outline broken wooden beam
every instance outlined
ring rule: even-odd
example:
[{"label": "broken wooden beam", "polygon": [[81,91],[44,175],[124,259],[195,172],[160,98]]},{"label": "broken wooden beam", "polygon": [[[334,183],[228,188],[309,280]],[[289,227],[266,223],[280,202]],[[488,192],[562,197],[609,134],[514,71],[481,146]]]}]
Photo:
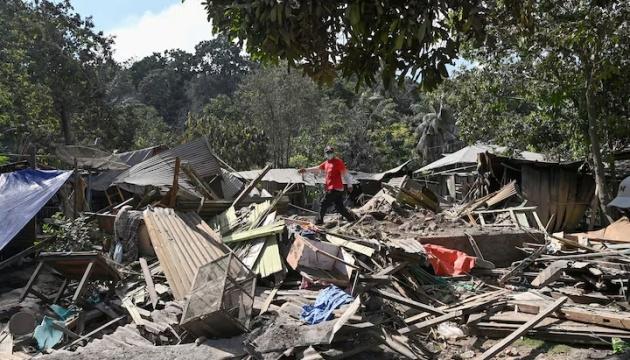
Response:
[{"label": "broken wooden beam", "polygon": [[424,311],[432,314],[439,315],[444,315],[444,312],[432,306],[420,303],[411,299],[403,297],[399,295],[380,289],[374,289],[370,291],[384,298],[407,306],[415,309]]},{"label": "broken wooden beam", "polygon": [[476,358],[476,360],[486,360],[492,358],[503,350],[544,319],[563,305],[567,301],[567,297],[562,297],[546,308],[539,314],[522,325],[509,335]]},{"label": "broken wooden beam", "polygon": [[245,188],[236,198],[232,204],[232,207],[237,208],[238,204],[246,197],[257,184],[257,183],[261,181],[268,171],[271,169],[272,165],[268,163],[258,176],[248,184]]},{"label": "broken wooden beam", "polygon": [[421,331],[435,326],[458,317],[462,316],[463,312],[462,310],[452,312],[430,319],[424,321],[398,330],[401,335],[407,335],[416,333]]},{"label": "broken wooden beam", "polygon": [[142,270],[144,278],[146,283],[147,291],[151,300],[152,305],[155,310],[159,299],[157,294],[155,288],[151,274],[151,272],[149,269],[148,264],[145,258],[141,257],[140,256],[139,260]]}]

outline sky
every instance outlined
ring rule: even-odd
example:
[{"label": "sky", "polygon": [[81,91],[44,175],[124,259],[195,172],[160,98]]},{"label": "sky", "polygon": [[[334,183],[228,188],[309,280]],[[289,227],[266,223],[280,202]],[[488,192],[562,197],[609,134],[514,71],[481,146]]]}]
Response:
[{"label": "sky", "polygon": [[179,0],[71,0],[73,7],[83,17],[92,16],[96,29],[101,30],[107,35],[115,36],[114,55],[115,59],[122,62],[131,59],[140,59],[153,53],[177,48],[191,52],[197,43],[211,38],[211,26],[207,19],[201,0],[187,0],[183,3]]},{"label": "sky", "polygon": [[[192,53],[195,45],[203,40],[207,40],[212,37],[210,24],[207,20],[205,11],[202,4],[202,0],[174,0],[71,0],[73,7],[83,17],[92,16],[96,28],[115,38],[114,51],[114,58],[118,61],[123,62],[132,59],[138,60],[155,52],[162,52],[169,49],[181,49]],[[452,73],[456,66],[462,65],[469,67],[475,65],[463,59],[457,59],[454,66],[447,66],[448,72]]]}]

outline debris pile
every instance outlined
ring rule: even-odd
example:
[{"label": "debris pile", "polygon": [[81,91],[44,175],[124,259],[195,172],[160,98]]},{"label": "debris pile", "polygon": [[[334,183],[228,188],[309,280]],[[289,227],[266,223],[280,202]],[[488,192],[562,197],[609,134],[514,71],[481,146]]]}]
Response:
[{"label": "debris pile", "polygon": [[[377,358],[438,359],[466,358],[489,359],[501,353],[516,353],[511,347],[522,336],[580,346],[601,346],[609,353],[630,341],[629,273],[630,245],[625,218],[598,232],[550,233],[533,206],[528,205],[515,182],[458,204],[448,204],[416,180],[405,176],[387,178],[371,198],[353,209],[357,219],[349,223],[336,213],[327,217],[324,225],[315,226],[312,211],[299,206],[287,207],[288,196],[297,186],[289,181],[273,194],[256,187],[269,171],[269,166],[253,175],[245,184],[225,170],[230,168],[212,154],[203,138],[133,164],[111,166],[111,161],[87,159],[85,164],[107,164],[107,181],[118,192],[120,202],[104,192],[108,203],[101,211],[75,213],[80,223],[97,220],[101,232],[112,234],[110,242],[77,244],[67,231],[51,232],[46,243],[61,246],[62,252],[41,252],[38,244],[0,263],[0,269],[21,262],[26,255],[35,253],[27,279],[17,271],[14,279],[3,280],[0,298],[0,321],[7,322],[0,334],[0,358],[21,359],[37,356],[43,359],[87,358],[203,358],[248,357],[258,359],[301,358]],[[57,182],[46,196],[63,186]],[[478,344],[477,339],[501,339]],[[66,223],[57,218],[51,225]]]}]

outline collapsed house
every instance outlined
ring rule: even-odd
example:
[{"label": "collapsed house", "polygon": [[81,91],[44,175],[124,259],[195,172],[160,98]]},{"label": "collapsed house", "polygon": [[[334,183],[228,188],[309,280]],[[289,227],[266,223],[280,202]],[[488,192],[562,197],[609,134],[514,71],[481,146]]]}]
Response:
[{"label": "collapsed house", "polygon": [[[612,354],[611,342],[619,347],[630,341],[627,258],[630,253],[626,219],[599,232],[574,233],[592,196],[592,182],[581,176],[578,164],[556,164],[475,153],[475,174],[489,180],[456,204],[445,202],[418,179],[410,178],[408,163],[380,174],[354,174],[357,181],[378,181],[368,200],[353,208],[358,220],[349,223],[336,214],[328,215],[325,226],[315,226],[310,211],[287,210],[299,186],[314,186],[322,180],[299,175],[292,169],[270,169],[236,172],[214,155],[203,138],[148,156],[135,164],[123,161],[125,169],[104,169],[118,173],[108,176],[109,187],[121,195],[99,210],[80,212],[89,219],[108,219],[109,225],[102,221],[91,250],[55,249],[64,239],[51,239],[47,248],[36,253],[24,281],[11,279],[12,290],[0,295],[0,322],[8,324],[0,336],[0,358],[64,359],[72,356],[108,358],[165,356],[199,358],[337,358],[348,357],[430,359],[474,358],[488,359],[511,349],[518,337],[525,336],[579,346],[599,346],[601,355]],[[57,174],[74,180],[75,199],[80,199],[82,171],[77,160],[76,171]],[[16,219],[16,227],[33,217],[31,210]],[[476,338],[501,339],[478,346]],[[99,164],[82,164],[96,173]],[[48,201],[41,195],[33,195],[39,203]]]}]

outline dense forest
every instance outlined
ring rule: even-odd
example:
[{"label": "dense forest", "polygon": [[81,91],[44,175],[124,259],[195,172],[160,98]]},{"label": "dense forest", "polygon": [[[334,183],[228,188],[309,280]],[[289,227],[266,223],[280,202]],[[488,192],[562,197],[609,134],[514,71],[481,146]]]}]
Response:
[{"label": "dense forest", "polygon": [[[206,134],[218,155],[237,169],[256,168],[270,161],[276,167],[301,166],[320,160],[324,144],[334,144],[352,169],[368,171],[384,170],[412,157],[425,164],[450,148],[480,141],[546,153],[558,159],[589,159],[591,131],[597,131],[603,157],[630,143],[629,60],[627,6],[618,5],[599,15],[598,35],[588,33],[588,17],[583,22],[584,34],[566,31],[575,23],[565,14],[549,12],[539,19],[538,35],[524,39],[510,24],[497,21],[486,28],[486,37],[494,39],[492,47],[463,43],[460,53],[474,65],[447,73],[429,90],[409,75],[392,86],[387,77],[365,82],[361,75],[331,76],[323,80],[283,60],[262,63],[223,34],[198,44],[193,53],[174,49],[125,63],[117,63],[111,56],[115,40],[96,30],[91,19],[79,16],[68,2],[8,0],[0,2],[0,152],[50,154],[56,144],[81,144],[109,151],[125,151],[160,144],[171,145]],[[583,76],[585,60],[577,65],[571,59],[587,48],[596,52],[584,55],[590,65],[588,76]],[[531,57],[533,50],[546,52],[543,59]],[[595,130],[588,122],[595,115],[600,123]]]}]

